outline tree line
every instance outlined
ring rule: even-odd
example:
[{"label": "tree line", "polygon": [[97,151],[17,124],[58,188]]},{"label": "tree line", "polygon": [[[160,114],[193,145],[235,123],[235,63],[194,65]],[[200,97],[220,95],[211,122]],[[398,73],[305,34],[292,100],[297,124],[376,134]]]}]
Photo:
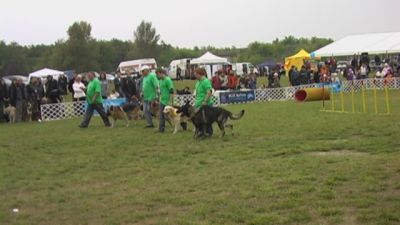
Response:
[{"label": "tree line", "polygon": [[258,64],[268,60],[283,61],[284,57],[291,55],[303,48],[309,51],[313,51],[332,42],[332,39],[314,37],[310,38],[296,38],[292,36],[288,36],[282,39],[276,39],[270,43],[258,42],[250,43],[246,48],[236,48],[235,46],[223,48],[216,48],[211,46],[188,48],[180,48],[164,42],[156,31],[151,22],[143,21],[139,25],[134,32],[133,39],[127,41],[115,39],[109,40],[97,40],[91,36],[92,26],[83,20],[72,24],[67,31],[68,39],[64,40],[58,40],[54,44],[46,45],[42,44],[38,45],[22,46],[15,42],[7,43],[0,41],[0,76],[11,75],[25,75],[33,71],[46,67],[62,70],[74,70],[77,72],[85,72],[90,70],[111,72],[115,71],[120,61],[151,57],[156,59],[159,66],[168,66],[171,61],[175,59],[186,58],[197,58],[208,50],[219,56],[227,57],[233,62],[250,62],[254,64]]}]

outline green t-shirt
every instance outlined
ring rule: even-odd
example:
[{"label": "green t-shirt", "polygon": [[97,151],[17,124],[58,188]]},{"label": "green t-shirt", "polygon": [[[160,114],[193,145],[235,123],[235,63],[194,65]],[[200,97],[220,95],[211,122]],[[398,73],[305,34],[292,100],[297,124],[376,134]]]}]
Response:
[{"label": "green t-shirt", "polygon": [[[93,79],[93,80],[89,82],[87,89],[87,102],[90,104],[99,104],[103,103],[102,95],[101,90],[101,85],[100,81],[96,78]],[[98,95],[93,103],[92,99],[95,94],[95,93],[98,93]]]},{"label": "green t-shirt", "polygon": [[159,83],[157,77],[154,73],[149,73],[148,75],[143,78],[142,85],[143,99],[146,101],[154,101],[156,98],[157,93],[157,88],[159,85]]},{"label": "green t-shirt", "polygon": [[[212,90],[212,85],[210,80],[204,77],[200,80],[196,82],[195,89],[196,92],[195,105],[196,108],[200,108],[202,104],[206,98],[208,93]],[[210,98],[207,103],[208,105],[212,105],[212,101],[211,98]]]},{"label": "green t-shirt", "polygon": [[173,83],[170,77],[166,76],[164,78],[159,80],[159,81],[161,96],[160,100],[161,104],[165,105],[169,105],[171,104],[170,99],[171,94],[171,90],[173,91],[174,88]]}]

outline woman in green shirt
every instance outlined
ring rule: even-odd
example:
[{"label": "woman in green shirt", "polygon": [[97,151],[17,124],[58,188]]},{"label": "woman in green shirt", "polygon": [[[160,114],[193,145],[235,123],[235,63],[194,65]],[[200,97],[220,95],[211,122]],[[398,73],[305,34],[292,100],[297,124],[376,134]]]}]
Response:
[{"label": "woman in green shirt", "polygon": [[[201,110],[198,112],[203,113],[203,117],[205,117],[204,113],[206,112],[202,110],[202,106],[212,106],[212,102],[211,98],[212,94],[212,85],[210,80],[206,77],[207,73],[205,69],[203,68],[197,68],[195,71],[195,76],[197,80],[195,87],[196,96],[195,97],[195,108]],[[212,124],[207,124],[203,132],[200,132],[199,135],[200,136],[204,135],[209,137],[212,136],[213,132]]]}]

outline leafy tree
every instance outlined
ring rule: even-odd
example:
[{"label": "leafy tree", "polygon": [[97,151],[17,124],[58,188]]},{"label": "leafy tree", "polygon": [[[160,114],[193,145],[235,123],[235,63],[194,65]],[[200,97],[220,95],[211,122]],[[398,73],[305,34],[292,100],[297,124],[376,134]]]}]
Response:
[{"label": "leafy tree", "polygon": [[78,72],[83,72],[91,70],[98,70],[100,66],[98,62],[99,50],[95,40],[91,37],[91,25],[86,22],[82,21],[80,22],[76,22],[70,26],[67,32],[70,38],[66,41],[63,52],[65,56],[63,65],[62,66],[63,69],[74,69]]},{"label": "leafy tree", "polygon": [[136,58],[143,58],[154,57],[158,56],[158,43],[160,39],[160,35],[156,33],[156,29],[153,27],[151,22],[142,21],[135,31],[134,34],[134,44],[133,48],[131,52],[131,56],[133,56]]}]

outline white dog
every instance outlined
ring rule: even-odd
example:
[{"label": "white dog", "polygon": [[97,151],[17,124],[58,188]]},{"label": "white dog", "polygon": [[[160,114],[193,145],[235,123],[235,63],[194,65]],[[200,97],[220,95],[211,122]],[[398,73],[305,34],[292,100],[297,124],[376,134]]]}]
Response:
[{"label": "white dog", "polygon": [[163,111],[164,115],[165,113],[166,120],[169,120],[174,127],[173,135],[174,134],[176,134],[179,130],[183,129],[181,127],[181,123],[186,122],[187,122],[187,118],[182,116],[181,113],[177,113],[178,109],[174,107],[170,106],[166,106]]},{"label": "white dog", "polygon": [[16,119],[16,108],[10,105],[4,109],[4,114],[8,116],[9,120],[9,123],[15,123]]}]

